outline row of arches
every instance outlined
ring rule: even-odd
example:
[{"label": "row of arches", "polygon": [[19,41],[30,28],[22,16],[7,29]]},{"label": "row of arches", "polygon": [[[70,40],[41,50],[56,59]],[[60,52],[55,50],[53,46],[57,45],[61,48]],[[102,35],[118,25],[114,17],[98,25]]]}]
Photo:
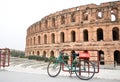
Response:
[{"label": "row of arches", "polygon": [[[120,65],[120,51],[119,50],[115,50],[113,53],[113,56],[114,60],[113,58],[114,64],[115,65]],[[55,56],[55,54],[56,52],[52,50],[53,51],[48,52],[46,51],[40,52],[42,51],[36,51],[36,53],[38,56],[42,56],[47,57],[48,53],[50,57],[51,56]],[[105,63],[105,55],[103,50],[99,50],[98,53],[99,57],[98,55],[99,59],[99,61],[101,65],[104,65]],[[35,53],[33,50],[32,54],[34,55]],[[109,61],[109,60],[108,59],[108,61]]]},{"label": "row of arches", "polygon": [[[50,37],[46,35],[48,34],[45,34],[43,37],[43,41],[40,35],[36,37],[28,37],[27,40],[27,46],[32,45],[37,45],[44,44],[53,43],[51,44],[57,43],[56,39],[58,36],[54,33],[53,32],[50,36],[51,38],[49,38],[50,40],[48,40],[48,37]],[[113,40],[113,41],[117,41],[120,40],[120,31],[118,27],[113,27],[112,32],[112,36],[111,36]],[[95,40],[99,41],[103,41],[105,36],[104,35],[103,29],[102,28],[98,28],[96,31],[96,33],[97,39]],[[83,29],[83,41],[89,41],[89,32],[86,28],[84,31]],[[77,34],[76,31],[72,30],[70,34],[71,38],[70,42],[71,41],[72,42],[76,42],[76,38]],[[64,32],[61,32],[60,35],[60,40],[59,38],[60,42],[61,43],[67,42],[65,40],[66,38],[64,37],[69,35]],[[47,42],[50,41],[52,42]]]},{"label": "row of arches", "polygon": [[[50,17],[48,16],[43,19],[40,21],[30,26],[27,31],[28,33],[29,34],[30,34],[46,29],[60,26],[61,25],[72,23],[74,22],[75,23],[79,23],[83,21],[91,21],[91,20],[90,18],[94,18],[96,19],[91,19],[93,20],[97,20],[95,21],[103,20],[104,22],[104,19],[110,19],[110,21],[117,21],[118,19],[118,15],[119,17],[118,12],[119,12],[117,7],[113,7],[109,9],[109,7],[106,11],[106,8],[96,8],[96,12],[92,12],[91,8],[87,7],[84,11],[82,10],[77,9],[76,11],[70,13],[62,14],[58,15],[60,16],[54,16]],[[96,15],[91,15],[91,14],[95,14]],[[95,17],[91,17],[92,16],[97,16]],[[82,16],[79,16],[80,15]],[[79,18],[81,19],[78,19]]]},{"label": "row of arches", "polygon": [[[113,58],[114,64],[115,65],[120,65],[120,51],[119,50],[115,50],[113,53],[113,56],[114,60]],[[99,53],[99,60],[101,65],[104,65],[105,63],[105,57],[104,51],[100,50]],[[110,61],[109,62],[111,61],[107,60],[106,61]]]}]

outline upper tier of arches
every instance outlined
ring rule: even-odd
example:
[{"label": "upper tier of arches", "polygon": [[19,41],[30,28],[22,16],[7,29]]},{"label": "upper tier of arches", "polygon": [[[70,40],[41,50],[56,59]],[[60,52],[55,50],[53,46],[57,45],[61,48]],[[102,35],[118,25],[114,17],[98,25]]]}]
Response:
[{"label": "upper tier of arches", "polygon": [[55,29],[63,27],[68,27],[74,25],[92,24],[96,24],[101,22],[104,23],[109,21],[110,22],[116,22],[120,20],[120,1],[115,1],[117,2],[113,2],[103,3],[99,5],[94,4],[90,4],[82,6],[78,6],[78,7],[71,8],[57,12],[49,15],[43,18],[39,21],[31,25],[27,30],[27,35],[34,34],[34,33],[43,31],[51,29]]}]

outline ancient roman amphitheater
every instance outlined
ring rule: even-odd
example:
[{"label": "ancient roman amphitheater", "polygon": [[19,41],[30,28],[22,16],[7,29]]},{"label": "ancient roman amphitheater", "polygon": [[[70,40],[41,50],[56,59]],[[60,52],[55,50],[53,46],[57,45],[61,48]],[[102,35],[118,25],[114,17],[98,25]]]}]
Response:
[{"label": "ancient roman amphitheater", "polygon": [[71,8],[62,10],[63,11],[56,12],[42,18],[40,21],[36,22],[28,27],[27,31],[26,42],[26,47],[25,52],[26,56],[30,55],[34,55],[50,57],[52,55],[57,56],[59,52],[60,49],[78,49],[85,50],[83,49],[92,50],[98,50],[99,54],[99,55],[100,64],[107,65],[115,66],[116,65],[120,65],[120,1],[115,1],[113,2],[109,2],[101,3],[100,5],[92,4],[84,5]]}]

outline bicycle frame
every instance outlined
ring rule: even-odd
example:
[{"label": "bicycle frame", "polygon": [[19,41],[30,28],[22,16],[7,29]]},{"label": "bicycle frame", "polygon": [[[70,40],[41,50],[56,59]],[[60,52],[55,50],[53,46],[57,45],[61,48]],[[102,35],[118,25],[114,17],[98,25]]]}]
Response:
[{"label": "bicycle frame", "polygon": [[[74,65],[76,64],[74,64],[76,61],[76,57],[72,63],[71,61],[71,65],[68,64],[64,61],[63,56],[61,53],[57,58],[56,62],[56,66],[58,63],[61,63],[62,69],[63,71],[68,72],[70,71],[73,72],[75,71]],[[68,70],[65,70],[64,67],[67,67]]]},{"label": "bicycle frame", "polygon": [[57,77],[55,76],[59,75],[60,71],[63,70],[65,72],[69,72],[70,73],[70,77],[73,73],[71,72],[75,72],[76,76],[81,79],[84,80],[88,80],[92,78],[96,72],[95,73],[95,68],[96,64],[91,61],[92,60],[94,59],[94,54],[96,58],[98,55],[95,54],[99,52],[92,52],[94,53],[88,52],[92,54],[93,54],[93,58],[89,59],[90,58],[81,58],[80,55],[82,54],[80,54],[78,58],[77,56],[79,55],[71,55],[71,62],[70,63],[68,62],[67,64],[66,60],[64,60],[65,55],[64,57],[63,53],[60,53],[58,57],[55,59],[51,60],[49,64],[48,65],[47,69],[48,75],[52,77]]}]

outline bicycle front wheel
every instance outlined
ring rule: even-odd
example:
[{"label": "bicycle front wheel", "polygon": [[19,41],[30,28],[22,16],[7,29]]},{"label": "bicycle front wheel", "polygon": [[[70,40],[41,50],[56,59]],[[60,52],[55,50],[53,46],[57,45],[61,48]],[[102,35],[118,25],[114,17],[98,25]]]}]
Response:
[{"label": "bicycle front wheel", "polygon": [[56,60],[51,60],[53,61],[50,61],[47,68],[47,72],[50,77],[55,77],[60,73],[61,69],[61,63]]},{"label": "bicycle front wheel", "polygon": [[79,62],[77,62],[75,69],[76,71],[75,72],[77,77],[83,80],[88,80],[92,78],[94,76],[95,72],[95,65],[91,62],[88,60],[79,60]]}]

